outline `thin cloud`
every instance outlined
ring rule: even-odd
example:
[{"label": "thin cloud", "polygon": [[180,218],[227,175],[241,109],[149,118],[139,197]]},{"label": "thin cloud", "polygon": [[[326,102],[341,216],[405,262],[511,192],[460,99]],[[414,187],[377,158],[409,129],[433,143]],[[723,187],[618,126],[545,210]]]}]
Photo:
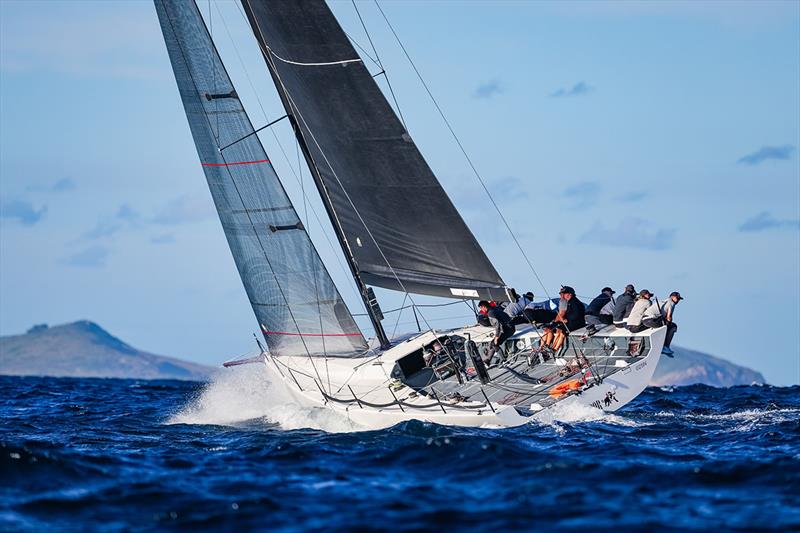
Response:
[{"label": "thin cloud", "polygon": [[120,220],[124,220],[130,222],[134,222],[139,221],[140,217],[139,213],[132,208],[127,203],[121,205],[116,214],[115,217]]},{"label": "thin cloud", "polygon": [[76,188],[75,184],[71,179],[67,178],[62,178],[54,183],[51,188],[51,191],[56,192],[64,192],[73,190]]},{"label": "thin cloud", "polygon": [[94,240],[111,237],[118,232],[123,229],[123,225],[117,221],[113,220],[100,220],[94,228],[84,233],[83,236],[85,239]]},{"label": "thin cloud", "polygon": [[163,71],[159,67],[163,45],[158,26],[145,18],[131,15],[136,8],[117,2],[98,2],[87,4],[77,4],[73,2],[49,2],[46,9],[8,9],[4,11],[4,52],[0,57],[0,69],[6,72],[51,72],[75,76],[132,79],[162,79]]},{"label": "thin cloud", "polygon": [[571,208],[580,209],[589,207],[595,203],[602,191],[602,187],[598,182],[592,181],[586,181],[568,187],[562,192],[561,196],[572,202]]},{"label": "thin cloud", "polygon": [[635,192],[630,192],[622,195],[618,197],[618,201],[625,203],[633,203],[638,202],[646,198],[648,194],[644,191],[633,191]]},{"label": "thin cloud", "polygon": [[175,242],[175,238],[173,234],[162,234],[160,235],[156,235],[150,238],[150,242],[154,244],[169,244]]},{"label": "thin cloud", "polygon": [[74,181],[69,178],[62,178],[52,183],[30,185],[26,187],[26,191],[39,192],[53,192],[57,193],[66,192],[73,190],[76,188]]},{"label": "thin cloud", "polygon": [[758,165],[765,161],[772,159],[777,160],[789,160],[795,148],[791,145],[784,145],[782,146],[764,146],[752,153],[744,156],[737,160],[737,163],[751,166]]},{"label": "thin cloud", "polygon": [[136,211],[127,204],[122,204],[117,211],[114,216],[110,218],[106,217],[99,220],[96,226],[82,235],[85,239],[94,240],[106,238],[110,237],[124,229],[133,227],[137,225],[141,217]]},{"label": "thin cloud", "polygon": [[603,222],[598,222],[578,239],[580,243],[595,244],[617,247],[626,247],[657,251],[669,250],[673,247],[676,229],[656,228],[653,223],[639,218],[629,218],[621,221],[616,227],[607,227]]},{"label": "thin cloud", "polygon": [[33,205],[30,201],[18,199],[11,199],[0,202],[0,218],[7,219],[16,220],[22,224],[27,226],[31,226],[41,221],[47,211],[47,206],[45,205],[37,209]]},{"label": "thin cloud", "polygon": [[[529,199],[529,192],[531,187],[530,183],[516,176],[506,176],[498,179],[491,180],[489,187],[496,199],[504,201],[525,200]],[[482,193],[481,197],[485,197]]]},{"label": "thin cloud", "polygon": [[563,97],[569,97],[582,96],[594,91],[595,88],[582,81],[580,81],[571,87],[565,88],[561,88],[550,94],[550,97],[556,98]]},{"label": "thin cloud", "polygon": [[474,92],[474,97],[481,99],[489,99],[493,97],[503,93],[505,90],[498,80],[491,80],[478,86]]},{"label": "thin cloud", "polygon": [[776,219],[769,213],[765,211],[752,217],[741,224],[738,228],[740,232],[757,232],[781,229],[800,229],[800,220],[794,219]]},{"label": "thin cloud", "polygon": [[107,247],[100,245],[94,245],[72,255],[67,257],[64,261],[64,263],[71,266],[87,268],[98,268],[104,266],[109,255],[109,251]]},{"label": "thin cloud", "polygon": [[152,219],[152,222],[159,225],[175,225],[200,221],[214,216],[214,210],[210,201],[206,198],[180,196],[172,200],[160,210],[156,214]]}]

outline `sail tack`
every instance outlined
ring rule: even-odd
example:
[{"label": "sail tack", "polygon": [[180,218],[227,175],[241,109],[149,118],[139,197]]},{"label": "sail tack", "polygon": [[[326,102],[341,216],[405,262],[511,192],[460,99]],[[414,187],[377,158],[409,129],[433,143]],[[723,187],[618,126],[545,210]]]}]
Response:
[{"label": "sail tack", "polygon": [[288,113],[293,116],[307,147],[312,172],[316,172],[320,191],[332,214],[333,223],[339,225],[362,280],[371,285],[429,295],[475,298],[499,298],[504,296],[504,283],[457,211],[351,44],[344,32],[323,0],[277,1],[241,1]]},{"label": "sail tack", "polygon": [[183,104],[207,181],[237,267],[254,311],[271,352],[277,355],[356,356],[367,348],[366,342],[319,257],[289,198],[279,181],[227,74],[194,0],[155,0],[155,5]]}]

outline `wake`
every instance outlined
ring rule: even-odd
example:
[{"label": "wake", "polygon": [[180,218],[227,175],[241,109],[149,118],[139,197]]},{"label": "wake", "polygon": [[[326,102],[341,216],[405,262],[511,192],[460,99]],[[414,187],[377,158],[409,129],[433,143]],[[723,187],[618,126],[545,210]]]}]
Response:
[{"label": "wake", "polygon": [[253,421],[262,422],[266,426],[276,426],[288,430],[312,428],[332,433],[352,432],[364,429],[340,414],[324,408],[306,408],[297,404],[281,384],[272,382],[269,378],[267,371],[261,363],[234,367],[218,371],[198,395],[177,412],[171,415],[165,423],[174,424],[239,426]]}]

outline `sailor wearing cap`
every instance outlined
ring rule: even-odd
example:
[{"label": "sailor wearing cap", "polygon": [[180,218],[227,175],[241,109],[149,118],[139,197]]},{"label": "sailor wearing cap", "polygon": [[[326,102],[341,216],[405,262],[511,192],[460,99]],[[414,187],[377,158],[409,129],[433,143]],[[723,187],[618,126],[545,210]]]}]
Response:
[{"label": "sailor wearing cap", "polygon": [[[651,310],[652,304],[651,299],[653,295],[649,290],[643,288],[640,292],[638,297],[628,318],[626,327],[632,332],[636,333],[641,331],[650,327],[660,327],[659,309]],[[653,320],[659,317],[658,324]]]},{"label": "sailor wearing cap", "polygon": [[636,299],[636,291],[633,284],[628,284],[625,288],[624,292],[616,299],[614,312],[613,315],[613,322],[619,327],[623,327],[626,319],[630,315]]},{"label": "sailor wearing cap", "polygon": [[672,340],[677,329],[677,325],[673,320],[674,307],[683,299],[679,292],[673,291],[665,301],[661,303],[661,315],[667,327],[667,331],[663,350],[661,351],[666,355],[671,355],[674,353],[670,346]]},{"label": "sailor wearing cap", "polygon": [[613,296],[616,293],[609,287],[604,287],[599,295],[591,301],[586,310],[586,324],[593,325],[611,324],[613,321],[613,315],[615,307],[615,302]]},{"label": "sailor wearing cap", "polygon": [[577,297],[574,289],[570,286],[564,285],[559,292],[560,296],[559,311],[554,321],[555,329],[554,337],[550,346],[556,354],[561,348],[568,334],[586,326],[585,317],[585,306]]}]

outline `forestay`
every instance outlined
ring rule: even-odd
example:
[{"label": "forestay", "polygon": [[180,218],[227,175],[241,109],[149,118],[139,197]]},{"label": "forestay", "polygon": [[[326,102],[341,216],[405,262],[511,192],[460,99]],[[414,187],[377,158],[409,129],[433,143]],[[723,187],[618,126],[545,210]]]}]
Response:
[{"label": "forestay", "polygon": [[227,74],[194,0],[154,0],[181,97],[206,178],[226,236],[246,291],[271,352],[277,355],[348,356],[360,355],[368,346],[318,255],[290,200],[278,179]]},{"label": "forestay", "polygon": [[361,278],[367,284],[422,294],[476,298],[504,298],[504,283],[464,222],[323,0],[253,2],[241,0],[288,113],[293,116],[307,149],[307,156],[323,199],[327,203],[334,225],[338,225]]}]

